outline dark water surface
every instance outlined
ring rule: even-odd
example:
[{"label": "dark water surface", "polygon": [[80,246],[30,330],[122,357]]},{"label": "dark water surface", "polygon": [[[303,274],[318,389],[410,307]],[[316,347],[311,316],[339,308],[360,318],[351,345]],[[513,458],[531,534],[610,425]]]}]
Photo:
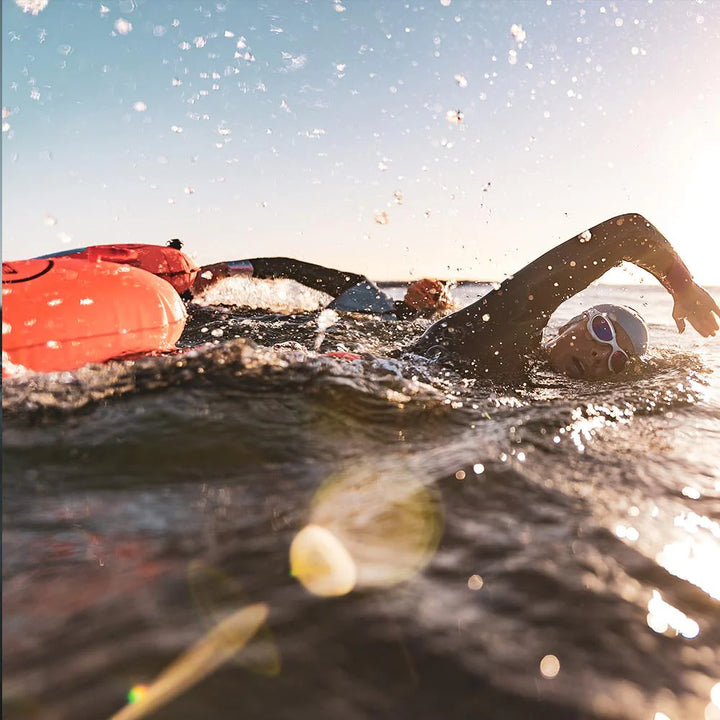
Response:
[{"label": "dark water surface", "polygon": [[[259,602],[269,615],[252,641],[150,715],[170,720],[204,718],[602,718],[718,720],[720,712],[720,341],[675,334],[664,290],[594,287],[564,312],[605,298],[638,306],[650,321],[654,348],[648,363],[619,379],[592,383],[564,379],[539,366],[526,384],[508,386],[470,381],[415,359],[390,359],[390,352],[427,325],[306,312],[294,317],[197,307],[182,342],[203,345],[183,354],[6,381],[3,390],[3,717],[81,720],[110,717],[124,706],[131,687],[150,684],[171,662],[238,610]],[[289,571],[290,543],[308,523],[330,530],[354,560],[354,588],[339,598],[310,593]],[[363,360],[349,363],[318,354],[338,347],[363,353]],[[482,289],[466,286],[457,292],[468,300]]]}]

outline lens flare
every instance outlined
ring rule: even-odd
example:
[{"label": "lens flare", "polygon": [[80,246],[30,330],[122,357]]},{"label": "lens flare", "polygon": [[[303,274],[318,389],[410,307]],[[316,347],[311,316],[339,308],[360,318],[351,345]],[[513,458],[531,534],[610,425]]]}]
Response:
[{"label": "lens flare", "polygon": [[318,525],[311,524],[303,528],[295,537],[290,548],[290,562],[291,574],[310,592],[321,597],[341,596],[351,592],[355,586],[357,578],[357,571],[352,556],[330,530]]},{"label": "lens flare", "polygon": [[129,699],[129,704],[112,716],[111,720],[138,720],[150,714],[158,708],[166,704],[210,674],[242,648],[265,622],[269,611],[267,605],[261,603],[246,607],[234,613],[216,626],[193,646],[165,669],[155,681],[141,692],[134,692],[141,686],[137,686],[131,690],[134,699]]},{"label": "lens flare", "polygon": [[[188,565],[187,576],[188,585],[196,607],[208,630],[222,623],[231,613],[233,608],[243,607],[249,604],[248,598],[240,583],[222,570],[199,561],[193,561]],[[281,670],[281,659],[279,650],[268,625],[264,623],[252,639],[232,661],[250,672],[271,677],[277,676]]]},{"label": "lens flare", "polygon": [[[443,516],[437,491],[424,485],[413,476],[398,474],[396,467],[386,472],[379,466],[362,465],[339,473],[329,479],[317,492],[311,509],[309,525],[298,534],[291,549],[291,567],[295,576],[309,588],[302,578],[311,576],[317,581],[325,572],[331,594],[343,594],[357,587],[385,587],[407,580],[424,567],[434,555],[442,532]],[[309,559],[304,558],[303,552],[310,552]]]},{"label": "lens flare", "polygon": [[128,703],[133,704],[140,702],[144,698],[146,694],[148,689],[147,685],[138,684],[132,687],[128,693],[127,697]]}]

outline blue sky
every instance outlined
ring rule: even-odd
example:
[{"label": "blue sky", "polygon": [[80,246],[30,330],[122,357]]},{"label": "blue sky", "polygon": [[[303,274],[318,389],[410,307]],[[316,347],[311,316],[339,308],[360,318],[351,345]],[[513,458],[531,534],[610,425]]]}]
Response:
[{"label": "blue sky", "polygon": [[[720,255],[715,216],[720,161],[720,3],[713,0],[648,1],[358,0],[105,0],[31,0],[3,0],[3,258],[15,259],[77,246],[113,242],[155,242],[180,236],[198,263],[281,253],[386,279],[425,276],[500,279],[560,241],[605,218],[628,210],[642,212],[667,235],[701,282],[720,284]],[[447,114],[460,110],[460,123]]]}]

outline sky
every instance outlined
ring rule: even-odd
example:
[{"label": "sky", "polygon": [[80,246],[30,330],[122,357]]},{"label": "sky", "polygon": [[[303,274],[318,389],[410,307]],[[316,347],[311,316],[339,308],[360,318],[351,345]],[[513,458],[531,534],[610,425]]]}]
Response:
[{"label": "sky", "polygon": [[[667,236],[700,283],[720,285],[720,251],[716,215],[720,167],[720,0],[227,0],[2,0],[2,259],[18,259],[85,245],[127,242],[163,243],[178,236],[197,263],[281,254],[361,273],[379,281],[421,276],[498,281],[562,241],[607,218],[628,211],[643,213]],[[606,278],[620,283],[647,275],[610,272]]]}]

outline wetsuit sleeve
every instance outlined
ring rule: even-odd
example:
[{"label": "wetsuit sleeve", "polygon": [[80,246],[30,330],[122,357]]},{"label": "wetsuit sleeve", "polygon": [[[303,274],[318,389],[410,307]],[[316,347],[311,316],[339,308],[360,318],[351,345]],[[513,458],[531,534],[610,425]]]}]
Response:
[{"label": "wetsuit sleeve", "polygon": [[350,288],[367,280],[364,276],[321,266],[311,263],[284,257],[275,257],[271,258],[256,258],[247,260],[253,267],[253,277],[261,279],[278,279],[282,278],[294,280],[304,285],[321,291],[336,298]]},{"label": "wetsuit sleeve", "polygon": [[484,363],[511,368],[521,362],[538,347],[544,326],[560,304],[585,288],[611,268],[627,260],[650,272],[670,290],[668,284],[679,266],[686,270],[670,244],[655,227],[639,214],[627,214],[610,219],[583,232],[539,257],[475,303],[439,321],[429,328],[412,349],[422,354],[444,356],[479,366]]},{"label": "wetsuit sleeve", "polygon": [[[335,299],[327,307],[337,310],[387,315],[393,312],[393,300],[363,275],[325,267],[311,263],[284,257],[254,258],[233,263],[225,263],[226,266],[241,265],[254,277],[263,280],[276,280],[281,278],[294,281],[313,289],[322,291]],[[227,277],[229,273],[225,272],[217,277]]]}]

